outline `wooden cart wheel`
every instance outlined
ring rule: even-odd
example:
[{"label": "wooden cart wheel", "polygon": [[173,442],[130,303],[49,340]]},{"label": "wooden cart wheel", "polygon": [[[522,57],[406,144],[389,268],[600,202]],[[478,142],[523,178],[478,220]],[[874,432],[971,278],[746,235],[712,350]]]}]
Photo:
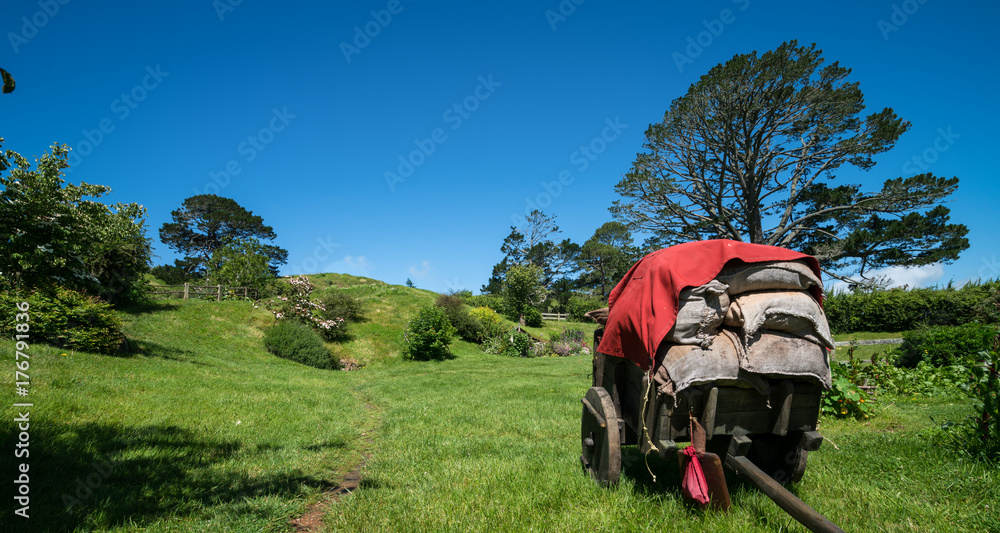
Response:
[{"label": "wooden cart wheel", "polygon": [[782,484],[801,481],[806,468],[808,452],[798,445],[802,432],[797,432],[784,437],[771,434],[753,435],[752,439],[753,443],[747,457],[764,472],[778,482]]},{"label": "wooden cart wheel", "polygon": [[621,454],[618,421],[618,416],[611,397],[603,387],[591,387],[583,399],[581,432],[582,448],[581,462],[584,470],[596,481],[605,486],[617,485],[621,469]]}]

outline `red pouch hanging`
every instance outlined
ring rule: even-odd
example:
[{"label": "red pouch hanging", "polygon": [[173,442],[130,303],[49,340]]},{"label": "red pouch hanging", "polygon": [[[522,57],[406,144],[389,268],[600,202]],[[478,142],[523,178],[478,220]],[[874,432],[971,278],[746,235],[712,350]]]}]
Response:
[{"label": "red pouch hanging", "polygon": [[705,506],[709,501],[707,483],[698,457],[698,453],[694,446],[689,446],[682,451],[688,457],[684,472],[682,483],[682,492],[685,497],[698,503]]}]

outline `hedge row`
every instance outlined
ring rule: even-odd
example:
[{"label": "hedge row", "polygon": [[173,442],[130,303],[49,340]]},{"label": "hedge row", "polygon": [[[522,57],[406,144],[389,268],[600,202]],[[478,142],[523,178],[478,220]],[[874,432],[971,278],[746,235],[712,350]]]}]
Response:
[{"label": "hedge row", "polygon": [[859,331],[872,331],[895,332],[911,330],[924,326],[946,325],[952,326],[975,322],[986,324],[1000,324],[1000,309],[995,304],[1000,301],[1000,281],[994,281],[971,283],[957,289],[949,287],[945,288],[893,289],[882,291],[850,293],[844,292],[826,296],[824,307],[831,330],[835,333],[849,333]]}]

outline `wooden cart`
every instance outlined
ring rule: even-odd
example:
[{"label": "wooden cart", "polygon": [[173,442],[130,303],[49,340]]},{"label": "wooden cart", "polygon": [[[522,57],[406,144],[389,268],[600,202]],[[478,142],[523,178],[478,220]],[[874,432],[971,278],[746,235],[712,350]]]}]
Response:
[{"label": "wooden cart", "polygon": [[[630,361],[597,352],[604,329],[595,331],[592,386],[583,399],[581,432],[582,446],[581,462],[584,469],[594,480],[604,485],[617,484],[621,470],[621,445],[638,445],[640,453],[647,453],[653,444],[663,458],[675,458],[688,443],[704,440],[705,453],[700,455],[712,498],[711,506],[724,509],[729,507],[728,489],[721,471],[722,464],[752,482],[788,513],[814,531],[841,531],[838,527],[786,490],[784,484],[801,480],[805,471],[808,452],[817,450],[824,439],[816,430],[820,408],[821,388],[814,383],[795,379],[770,379],[770,395],[766,396],[753,389],[709,384],[687,388],[679,393],[675,403],[673,397],[659,394],[649,383],[649,374]],[[644,424],[649,438],[644,435]]]}]

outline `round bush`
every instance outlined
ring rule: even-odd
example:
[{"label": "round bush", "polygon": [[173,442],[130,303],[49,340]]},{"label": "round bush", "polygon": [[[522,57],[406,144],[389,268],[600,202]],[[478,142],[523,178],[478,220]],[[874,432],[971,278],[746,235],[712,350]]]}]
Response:
[{"label": "round bush", "polygon": [[525,324],[528,327],[542,327],[542,318],[541,313],[538,309],[531,307],[527,307],[524,312]]},{"label": "round bush", "polygon": [[996,327],[974,323],[958,326],[936,326],[923,328],[903,334],[904,341],[900,347],[901,354],[897,365],[910,368],[915,367],[922,360],[936,366],[958,363],[974,358],[981,351],[987,350],[997,331]]},{"label": "round bush", "polygon": [[442,294],[437,299],[435,305],[443,309],[449,321],[455,328],[458,335],[463,339],[470,342],[480,343],[485,339],[483,327],[481,323],[469,313],[460,297],[453,295],[448,295]]},{"label": "round bush", "polygon": [[320,299],[320,303],[324,307],[325,311],[320,314],[325,318],[330,319],[341,318],[349,322],[357,322],[363,320],[363,309],[361,300],[350,294],[336,290],[332,290],[325,293]]},{"label": "round bush", "polygon": [[450,355],[449,345],[455,333],[455,329],[448,319],[443,309],[435,305],[428,305],[421,309],[417,317],[410,321],[405,328],[404,335],[407,350],[406,354],[410,359],[419,360],[444,359]]},{"label": "round bush", "polygon": [[293,320],[282,320],[266,331],[264,337],[264,344],[267,350],[277,356],[320,369],[337,369],[337,362],[330,354],[324,345],[321,337],[309,326]]},{"label": "round bush", "polygon": [[487,307],[478,307],[473,309],[469,312],[470,316],[477,320],[481,326],[484,340],[502,335],[507,329],[507,325],[505,325],[504,320],[495,310]]}]

